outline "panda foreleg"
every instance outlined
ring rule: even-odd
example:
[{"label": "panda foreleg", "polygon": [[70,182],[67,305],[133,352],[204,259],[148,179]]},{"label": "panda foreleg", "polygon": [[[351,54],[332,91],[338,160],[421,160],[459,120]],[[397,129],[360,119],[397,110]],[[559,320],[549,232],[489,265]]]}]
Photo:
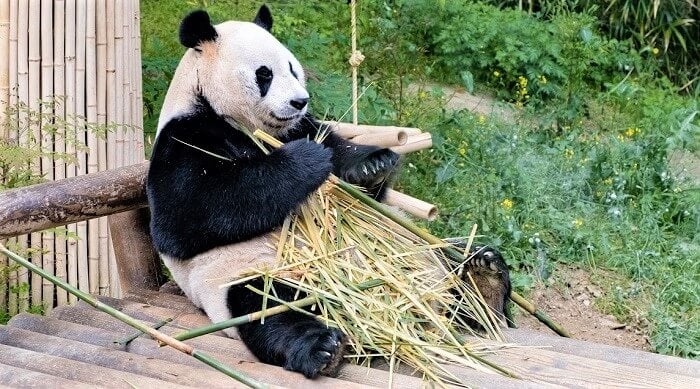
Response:
[{"label": "panda foreleg", "polygon": [[[239,336],[254,355],[262,362],[282,366],[288,370],[303,373],[308,379],[321,375],[331,376],[336,375],[343,361],[344,350],[347,342],[347,336],[339,330],[325,325],[315,318],[301,312],[289,311],[266,318],[263,325],[259,320],[238,326]],[[260,310],[262,306],[262,296],[241,285],[229,287],[227,301],[232,317],[242,316]],[[291,301],[295,291],[285,286],[276,284],[274,289],[282,300]],[[262,289],[262,280],[251,283],[260,289]],[[268,301],[268,308],[279,304],[272,301]]]}]

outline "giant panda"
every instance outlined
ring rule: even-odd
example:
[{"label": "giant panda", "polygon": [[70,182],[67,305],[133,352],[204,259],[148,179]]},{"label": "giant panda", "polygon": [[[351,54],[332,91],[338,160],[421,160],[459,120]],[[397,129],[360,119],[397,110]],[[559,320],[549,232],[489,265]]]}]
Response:
[{"label": "giant panda", "polygon": [[[292,53],[270,34],[272,19],[269,9],[262,5],[253,22],[228,21],[213,26],[206,11],[196,11],[183,18],[179,32],[180,42],[188,48],[177,68],[162,107],[147,180],[147,192],[151,215],[151,233],[155,245],[174,280],[191,301],[216,322],[260,310],[263,299],[241,284],[223,290],[218,286],[245,269],[274,262],[275,254],[270,245],[275,240],[274,231],[333,173],[351,183],[365,187],[370,194],[380,201],[397,167],[399,156],[387,148],[354,144],[330,132],[321,144],[311,141],[323,126],[308,112],[309,94],[305,88],[305,71]],[[280,366],[312,378],[320,374],[333,375],[341,364],[347,338],[342,332],[302,313],[291,311],[238,327],[237,334],[260,361]],[[487,301],[497,313],[503,314],[510,289],[507,268],[498,252],[487,247],[480,247],[467,263]],[[284,146],[265,156],[241,128],[264,130],[285,142]],[[275,289],[279,298],[292,301],[295,291],[278,284]],[[234,337],[237,330],[231,329],[225,332]]]}]

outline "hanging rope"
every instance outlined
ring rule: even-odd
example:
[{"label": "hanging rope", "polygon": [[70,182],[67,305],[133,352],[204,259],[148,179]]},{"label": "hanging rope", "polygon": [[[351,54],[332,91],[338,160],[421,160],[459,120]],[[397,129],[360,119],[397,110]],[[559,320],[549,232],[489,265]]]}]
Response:
[{"label": "hanging rope", "polygon": [[358,68],[364,59],[364,55],[357,49],[356,6],[356,0],[350,0],[351,14],[351,55],[349,60],[352,70],[352,104],[353,124],[358,125],[358,109],[357,105],[358,97]]}]

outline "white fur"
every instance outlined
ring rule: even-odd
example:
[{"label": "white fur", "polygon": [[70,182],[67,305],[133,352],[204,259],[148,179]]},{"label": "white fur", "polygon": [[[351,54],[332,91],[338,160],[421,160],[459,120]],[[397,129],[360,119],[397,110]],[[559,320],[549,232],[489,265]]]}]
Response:
[{"label": "white fur", "polygon": [[[250,129],[262,129],[274,134],[291,127],[303,117],[307,109],[298,110],[290,105],[291,100],[305,99],[309,97],[305,87],[305,77],[303,69],[294,55],[266,30],[253,23],[234,21],[228,21],[215,26],[218,36],[215,41],[200,44],[198,50],[188,49],[177,68],[169,88],[160,114],[158,126],[158,132],[172,119],[192,112],[198,87],[218,114],[229,118]],[[256,81],[256,70],[262,66],[266,66],[272,70],[273,78],[267,95],[261,98]],[[281,130],[269,127],[265,123],[284,126]],[[298,78],[294,77],[290,70],[290,63]],[[276,119],[273,115],[288,120]]]},{"label": "white fur", "polygon": [[[173,278],[194,305],[204,310],[210,319],[214,323],[229,319],[231,315],[226,303],[228,288],[220,288],[221,285],[230,281],[253,268],[274,267],[276,256],[275,248],[278,241],[279,232],[268,234],[243,242],[215,248],[184,261],[173,258],[162,254],[162,259],[170,271]],[[235,336],[235,329],[223,330],[228,336]]]}]

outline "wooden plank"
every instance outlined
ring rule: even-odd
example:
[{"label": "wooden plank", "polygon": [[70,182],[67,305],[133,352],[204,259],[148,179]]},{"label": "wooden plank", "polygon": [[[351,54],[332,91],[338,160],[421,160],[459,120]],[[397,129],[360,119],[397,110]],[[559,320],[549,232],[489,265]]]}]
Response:
[{"label": "wooden plank", "polygon": [[[141,387],[151,387],[186,388],[190,387],[122,371],[96,366],[92,364],[23,349],[6,345],[0,343],[0,354],[12,357],[3,358],[3,363],[8,365],[76,381],[108,388],[132,388],[137,384]],[[0,337],[4,343],[7,338],[9,327],[0,328]],[[35,382],[32,386],[37,387],[46,386],[48,382]],[[62,347],[71,347],[71,345],[63,343]],[[34,333],[29,332],[26,336],[31,337]]]},{"label": "wooden plank", "polygon": [[44,373],[34,371],[6,364],[0,362],[0,386],[5,387],[17,388],[24,387],[39,387],[43,383],[51,383],[51,387],[55,389],[85,389],[94,388],[94,386],[86,384],[82,382],[67,379]]},{"label": "wooden plank", "polygon": [[36,231],[109,214],[140,208],[146,206],[145,185],[147,163],[117,169],[63,180],[59,182],[51,182],[0,192],[0,239],[32,231]]},{"label": "wooden plank", "polygon": [[[263,364],[256,361],[248,352],[245,359],[238,358],[237,349],[241,345],[239,341],[235,347],[231,347],[232,342],[236,342],[225,338],[213,337],[211,342],[201,342],[206,336],[188,342],[198,349],[208,352],[214,357],[254,378],[273,385],[278,385],[290,388],[308,388],[309,381],[300,374],[287,371],[280,367]],[[31,334],[40,339],[59,339],[54,342],[61,344],[69,339],[74,341],[100,345],[105,343],[110,344],[114,339],[118,339],[122,334],[88,326],[74,324],[59,320],[31,315],[19,315],[10,322],[13,329],[28,328],[24,333]],[[201,363],[183,354],[167,348],[159,348],[155,341],[148,339],[140,338],[131,342],[128,348],[129,354],[112,348],[111,353],[126,354],[135,360],[143,360],[156,361],[160,364],[168,365],[177,364],[190,367],[204,366]],[[323,388],[356,388],[365,386],[328,377],[321,377],[313,381],[314,387]],[[80,350],[84,350],[88,357],[95,354],[90,351],[92,346],[80,346]],[[216,350],[202,348],[202,344],[214,345],[219,344]],[[226,385],[230,385],[233,381],[222,375]],[[201,386],[218,386],[215,381]],[[408,381],[419,385],[420,380],[412,379]],[[50,332],[56,336],[46,337],[45,332]],[[61,311],[66,312],[74,311],[73,307]],[[228,341],[222,344],[216,341]],[[23,341],[24,345],[31,341]]]},{"label": "wooden plank", "polygon": [[546,347],[555,352],[575,355],[598,360],[607,361],[634,367],[696,377],[700,377],[700,362],[691,360],[657,354],[636,350],[573,339],[553,336],[535,331],[519,329],[510,329],[505,332],[507,340],[522,345],[529,346]]},{"label": "wooden plank", "polygon": [[[62,338],[51,335],[41,334],[14,327],[6,327],[6,336],[3,340],[4,344],[10,346],[39,353],[81,362],[110,369],[129,373],[162,381],[167,386],[173,384],[200,387],[217,387],[221,388],[230,387],[234,380],[200,363],[197,367],[165,361],[119,350]],[[156,342],[152,342],[154,348],[158,347]],[[142,385],[141,380],[133,383]]]}]

